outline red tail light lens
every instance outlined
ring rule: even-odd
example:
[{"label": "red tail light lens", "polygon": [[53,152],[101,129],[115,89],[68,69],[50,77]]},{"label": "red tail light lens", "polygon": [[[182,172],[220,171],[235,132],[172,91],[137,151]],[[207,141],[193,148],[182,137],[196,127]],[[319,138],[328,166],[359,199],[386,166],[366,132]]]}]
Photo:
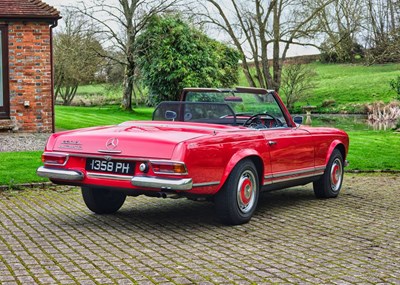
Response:
[{"label": "red tail light lens", "polygon": [[68,155],[67,154],[57,153],[45,153],[43,154],[42,155],[42,162],[46,165],[57,165],[61,166],[65,165],[68,159]]},{"label": "red tail light lens", "polygon": [[185,165],[184,163],[176,162],[151,162],[152,168],[154,173],[157,174],[168,174],[179,175],[183,175],[187,174],[187,170]]}]

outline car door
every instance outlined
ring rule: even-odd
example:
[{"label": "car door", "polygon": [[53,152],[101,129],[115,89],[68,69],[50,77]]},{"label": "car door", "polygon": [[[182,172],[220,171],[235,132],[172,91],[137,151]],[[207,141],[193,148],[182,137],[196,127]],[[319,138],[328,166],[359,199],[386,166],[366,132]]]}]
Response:
[{"label": "car door", "polygon": [[311,134],[304,129],[287,127],[285,128],[279,128],[269,129],[264,131],[264,136],[270,152],[270,159],[272,170],[272,176],[265,180],[271,183],[285,182],[299,178],[314,176],[315,171],[315,160],[314,145]]}]

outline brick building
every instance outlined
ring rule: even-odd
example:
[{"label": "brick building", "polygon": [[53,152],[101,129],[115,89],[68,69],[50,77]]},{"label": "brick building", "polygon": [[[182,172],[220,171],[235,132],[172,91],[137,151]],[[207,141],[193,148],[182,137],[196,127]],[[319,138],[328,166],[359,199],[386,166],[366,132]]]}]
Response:
[{"label": "brick building", "polygon": [[57,21],[61,18],[59,12],[52,7],[39,0],[0,0],[0,131],[31,132],[54,132],[53,75],[52,40],[52,29],[57,25]]}]

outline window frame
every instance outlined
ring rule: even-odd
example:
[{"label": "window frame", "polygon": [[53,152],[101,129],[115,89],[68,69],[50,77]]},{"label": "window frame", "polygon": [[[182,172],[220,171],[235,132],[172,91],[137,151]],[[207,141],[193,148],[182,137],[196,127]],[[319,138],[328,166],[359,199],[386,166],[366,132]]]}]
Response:
[{"label": "window frame", "polygon": [[10,107],[9,84],[9,73],[8,50],[8,25],[2,24],[0,24],[1,37],[0,42],[2,49],[1,61],[0,64],[2,64],[3,86],[2,85],[3,91],[3,106],[0,106],[0,119],[8,119],[10,114]]}]

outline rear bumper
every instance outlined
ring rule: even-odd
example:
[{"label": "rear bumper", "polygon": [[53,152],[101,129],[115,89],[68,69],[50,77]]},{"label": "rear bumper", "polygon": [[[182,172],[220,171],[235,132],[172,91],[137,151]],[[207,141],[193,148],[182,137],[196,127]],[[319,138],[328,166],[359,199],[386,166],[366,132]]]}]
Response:
[{"label": "rear bumper", "polygon": [[[193,185],[192,179],[190,178],[175,179],[163,178],[138,176],[130,178],[130,183],[134,186],[140,188],[147,188],[163,190],[172,190],[187,191],[192,189]],[[85,177],[84,173],[78,171],[72,170],[68,170],[53,168],[49,168],[42,166],[37,169],[37,175],[43,177],[51,179],[67,181],[83,181]],[[106,175],[108,176],[103,176],[105,180],[106,178],[120,181],[121,177],[119,176]]]},{"label": "rear bumper", "polygon": [[179,190],[184,191],[191,190],[193,186],[192,180],[191,178],[177,179],[170,179],[150,177],[146,177],[136,176],[138,177],[133,177],[131,181],[132,185],[137,187],[154,188],[164,190]]},{"label": "rear bumper", "polygon": [[84,179],[84,175],[82,172],[78,171],[71,170],[67,170],[52,168],[47,168],[43,166],[41,166],[36,171],[38,176],[45,177],[51,179],[57,179],[71,181],[81,181]]}]

